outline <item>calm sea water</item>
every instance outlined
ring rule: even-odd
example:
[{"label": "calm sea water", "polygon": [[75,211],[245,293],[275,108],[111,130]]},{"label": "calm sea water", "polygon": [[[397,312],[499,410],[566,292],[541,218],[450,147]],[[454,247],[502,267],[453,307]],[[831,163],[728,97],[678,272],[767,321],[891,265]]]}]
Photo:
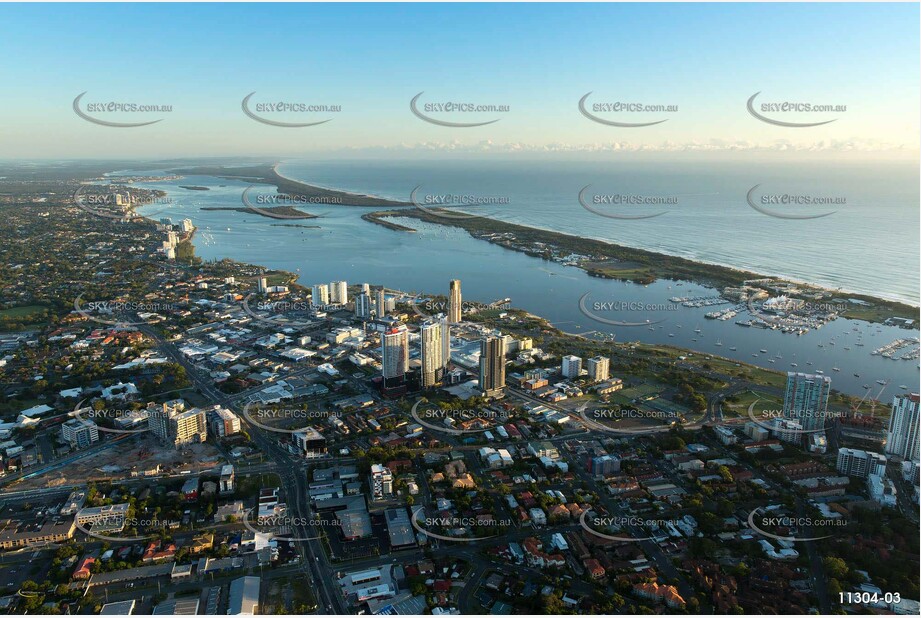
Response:
[{"label": "calm sea water", "polygon": [[[919,177],[916,163],[827,163],[815,164],[714,162],[710,163],[565,162],[451,161],[415,162],[320,162],[292,161],[278,167],[282,175],[319,185],[406,200],[415,186],[422,185],[418,195],[447,193],[508,198],[509,204],[467,209],[502,220],[753,271],[919,305]],[[586,196],[615,194],[674,199],[678,204],[665,206],[592,206],[607,214],[667,214],[644,220],[617,220],[586,211],[577,200],[580,189],[591,184]],[[775,219],[751,208],[745,199],[749,189],[761,185],[752,196],[758,206],[762,197],[785,195],[844,199],[847,203],[830,205],[769,205],[764,207],[783,214],[835,214],[812,220]]]},{"label": "calm sea water", "polygon": [[[345,279],[352,283],[368,282],[408,291],[447,294],[448,279],[461,278],[465,299],[487,302],[508,297],[513,305],[544,316],[569,333],[597,331],[615,334],[617,340],[673,344],[778,370],[824,371],[840,391],[863,395],[865,384],[884,399],[900,391],[900,384],[919,391],[918,361],[895,361],[869,354],[873,349],[918,332],[841,320],[800,337],[704,319],[710,308],[667,310],[670,296],[713,296],[716,291],[691,284],[662,281],[646,286],[592,278],[579,269],[537,259],[470,238],[464,231],[412,221],[419,233],[395,232],[359,219],[367,208],[324,206],[301,207],[321,218],[296,223],[321,226],[317,229],[278,226],[279,221],[237,212],[203,211],[201,207],[239,207],[247,183],[207,177],[188,177],[181,180],[143,185],[167,191],[174,202],[162,216],[191,219],[199,229],[195,241],[197,253],[206,259],[229,258],[297,272],[303,285]],[[662,187],[652,194],[653,177],[663,180],[658,172],[621,169],[595,181],[586,170],[536,164],[532,168],[508,167],[507,173],[472,163],[453,173],[429,163],[395,164],[290,163],[279,168],[282,173],[308,182],[406,200],[413,187],[423,185],[418,194],[460,193],[477,196],[510,196],[509,203],[482,207],[476,211],[520,223],[619,242],[852,289],[863,289],[857,282],[867,280],[865,292],[917,301],[917,234],[907,233],[918,228],[917,206],[909,207],[908,189],[897,199],[890,184],[890,199],[872,202],[890,215],[871,217],[880,225],[851,230],[858,235],[811,266],[808,258],[833,245],[829,231],[843,224],[828,222],[855,216],[845,209],[859,202],[851,196],[835,215],[810,221],[775,220],[751,209],[745,202],[747,175],[732,181],[699,179],[692,168],[674,172],[673,183],[685,185],[678,204],[659,218],[636,221],[613,220],[585,211],[575,198],[584,184],[594,183],[599,191],[669,195]],[[592,301],[623,301],[660,306],[661,310],[604,315],[622,321],[664,320],[651,327],[611,327],[585,317],[579,309],[579,299],[588,292]],[[178,185],[206,185],[210,191],[189,191]],[[800,192],[815,174],[800,173]],[[779,176],[763,174],[780,187]],[[864,196],[872,192],[855,180]],[[885,388],[875,383],[878,379],[891,381]]]}]

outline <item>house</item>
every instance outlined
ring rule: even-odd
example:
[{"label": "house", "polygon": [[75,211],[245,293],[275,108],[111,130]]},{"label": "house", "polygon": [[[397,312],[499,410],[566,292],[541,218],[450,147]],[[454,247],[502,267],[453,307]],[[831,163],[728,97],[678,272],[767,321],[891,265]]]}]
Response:
[{"label": "house", "polygon": [[530,519],[534,525],[539,525],[543,526],[547,524],[547,518],[545,512],[540,508],[536,507],[530,509],[528,513]]},{"label": "house", "polygon": [[565,558],[559,554],[548,554],[543,551],[543,546],[541,541],[534,537],[528,537],[522,543],[522,547],[525,553],[526,560],[531,567],[561,567],[565,566]]},{"label": "house", "polygon": [[593,558],[590,558],[583,561],[583,564],[587,572],[592,579],[602,579],[607,572],[597,559]]},{"label": "house", "polygon": [[197,554],[211,549],[213,545],[214,535],[210,533],[204,533],[192,538],[190,543],[189,550],[191,554]]},{"label": "house", "polygon": [[646,582],[634,584],[633,589],[634,594],[645,599],[651,600],[657,603],[661,602],[673,609],[684,609],[685,605],[685,601],[680,595],[675,587],[670,585],[663,585],[653,582]]},{"label": "house", "polygon": [[157,542],[151,542],[147,547],[142,556],[142,562],[152,562],[160,560],[173,560],[177,550],[175,544],[170,543],[164,546]]},{"label": "house", "polygon": [[472,476],[468,473],[464,473],[464,474],[458,477],[453,481],[452,486],[454,488],[472,489],[476,487],[476,484]]},{"label": "house", "polygon": [[72,578],[78,580],[89,579],[92,574],[91,569],[92,566],[95,562],[95,558],[91,556],[86,556],[80,563],[73,573]]}]

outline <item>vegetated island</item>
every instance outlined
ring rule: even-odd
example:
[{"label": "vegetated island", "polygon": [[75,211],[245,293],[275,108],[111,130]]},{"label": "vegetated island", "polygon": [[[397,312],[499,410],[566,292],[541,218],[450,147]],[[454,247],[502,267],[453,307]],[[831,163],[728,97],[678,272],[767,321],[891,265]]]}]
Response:
[{"label": "vegetated island", "polygon": [[556,261],[571,255],[585,256],[574,264],[592,276],[627,281],[646,285],[661,279],[690,282],[718,289],[743,287],[747,282],[771,280],[776,284],[787,284],[812,301],[819,297],[824,304],[839,304],[847,309],[840,314],[842,318],[892,324],[891,319],[914,320],[912,328],[917,329],[919,320],[919,309],[904,303],[797,282],[791,282],[781,278],[719,265],[714,265],[652,251],[504,222],[484,217],[457,219],[445,218],[415,208],[409,209],[378,211],[366,214],[362,219],[401,231],[416,230],[384,220],[389,217],[412,217],[430,223],[464,229],[473,237],[539,258]]},{"label": "vegetated island", "polygon": [[366,221],[374,223],[395,231],[400,231],[414,233],[418,231],[413,228],[387,220],[386,217],[401,216],[406,210],[394,210],[392,211],[379,211],[363,214],[361,218]]},{"label": "vegetated island", "polygon": [[248,214],[252,214],[270,218],[301,219],[308,219],[317,218],[317,216],[309,213],[303,212],[291,206],[276,206],[257,209],[246,207],[202,207],[201,210],[206,211],[234,211]]},{"label": "vegetated island", "polygon": [[179,185],[180,188],[192,191],[206,191],[210,190],[209,187],[192,185]]},{"label": "vegetated island", "polygon": [[382,207],[411,206],[412,203],[318,187],[282,176],[277,171],[277,164],[260,164],[260,165],[236,167],[214,166],[201,166],[169,172],[187,175],[202,175],[228,179],[249,181],[260,184],[268,184],[276,186],[279,193],[285,194],[310,205],[335,205],[369,207]]}]

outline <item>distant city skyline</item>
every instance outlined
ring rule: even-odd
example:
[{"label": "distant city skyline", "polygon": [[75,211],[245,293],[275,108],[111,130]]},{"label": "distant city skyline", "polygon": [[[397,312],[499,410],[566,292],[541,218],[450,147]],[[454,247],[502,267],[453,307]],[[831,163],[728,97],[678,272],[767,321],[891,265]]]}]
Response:
[{"label": "distant city skyline", "polygon": [[[591,156],[598,153],[801,152],[808,156],[917,157],[919,142],[917,57],[919,8],[917,4],[783,4],[439,5],[250,5],[6,5],[0,47],[7,58],[22,58],[4,65],[5,96],[0,158],[146,158],[228,156],[308,157],[451,156]],[[847,107],[839,113],[772,113],[773,105],[791,102]],[[336,112],[275,113],[265,107],[270,102],[327,106]],[[439,113],[436,106],[447,102],[508,108],[500,112]],[[106,113],[108,102],[168,106],[164,112]],[[805,128],[775,125],[752,116],[745,105],[756,92],[755,112],[784,122],[834,122]],[[250,111],[273,122],[327,123],[297,129],[270,125],[246,116],[240,104],[251,92]],[[89,117],[118,122],[161,122],[133,128],[103,127],[76,114],[74,99],[86,92],[76,106]],[[608,112],[611,102],[660,106],[668,112]],[[589,93],[584,109],[599,118],[622,123],[666,122],[627,129],[592,120],[579,110],[579,101]],[[410,100],[421,94],[416,104],[421,114],[444,122],[492,124],[458,128],[425,121],[410,110]]]}]

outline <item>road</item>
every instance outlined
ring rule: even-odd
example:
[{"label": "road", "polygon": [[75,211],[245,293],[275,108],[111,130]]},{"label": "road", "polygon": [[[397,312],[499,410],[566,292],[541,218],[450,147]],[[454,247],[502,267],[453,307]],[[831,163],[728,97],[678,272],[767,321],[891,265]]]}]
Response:
[{"label": "road", "polygon": [[[292,527],[294,542],[302,562],[301,570],[312,580],[312,587],[316,594],[318,606],[317,611],[321,614],[347,614],[351,613],[340,593],[332,575],[334,570],[323,548],[320,540],[311,538],[317,534],[304,523],[312,518],[306,488],[309,482],[303,460],[295,460],[268,432],[247,422],[250,439],[275,465],[281,480],[289,516],[298,524]],[[157,350],[185,368],[188,379],[211,404],[225,406],[239,413],[244,423],[246,417],[242,415],[241,394],[229,397],[215,388],[208,377],[203,375],[173,344],[166,342],[150,327],[140,326],[140,330],[154,341]]]}]

